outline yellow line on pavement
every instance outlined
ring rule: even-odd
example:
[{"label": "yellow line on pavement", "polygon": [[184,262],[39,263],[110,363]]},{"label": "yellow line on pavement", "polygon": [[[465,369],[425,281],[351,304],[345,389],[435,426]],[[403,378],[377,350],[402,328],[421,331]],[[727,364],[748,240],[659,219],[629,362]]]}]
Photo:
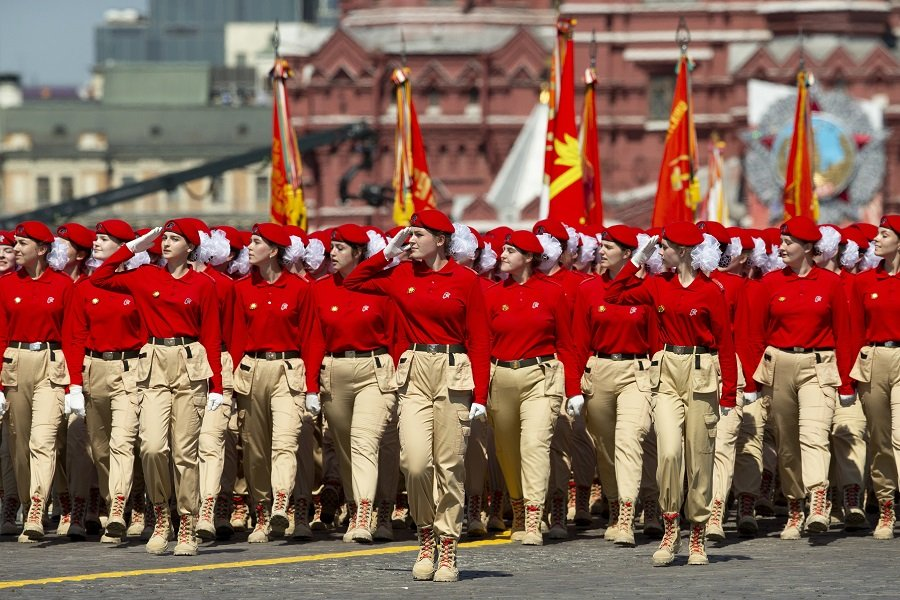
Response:
[{"label": "yellow line on pavement", "polygon": [[[276,558],[226,562],[166,568],[156,568],[81,574],[47,578],[0,581],[0,589],[18,588],[56,583],[79,582],[151,575],[174,574],[238,568],[274,566],[337,559],[396,554],[418,550],[418,546],[409,546],[373,548],[351,551],[292,556]],[[509,532],[493,539],[462,543],[459,547],[470,548],[506,544],[510,543]]]}]

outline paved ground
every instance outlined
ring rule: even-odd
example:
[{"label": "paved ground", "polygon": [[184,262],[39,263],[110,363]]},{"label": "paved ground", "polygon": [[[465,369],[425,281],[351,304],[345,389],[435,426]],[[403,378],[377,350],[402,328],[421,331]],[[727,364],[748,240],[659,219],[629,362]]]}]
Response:
[{"label": "paved ground", "polygon": [[[14,538],[0,538],[0,598],[70,598],[79,593],[101,593],[108,597],[177,597],[229,599],[278,598],[418,598],[546,598],[550,597],[615,598],[793,598],[898,598],[896,579],[900,562],[900,539],[881,543],[864,534],[845,534],[835,527],[829,534],[796,542],[781,542],[777,536],[782,519],[761,520],[764,536],[751,540],[740,540],[729,527],[729,539],[719,547],[709,547],[710,566],[688,568],[685,555],[669,568],[653,568],[649,559],[657,543],[638,535],[638,547],[623,550],[602,539],[602,527],[581,532],[571,529],[572,539],[531,549],[512,543],[502,536],[464,545],[461,551],[462,580],[455,585],[412,581],[410,574],[415,548],[411,532],[398,532],[398,542],[368,546],[341,543],[339,533],[321,534],[311,543],[279,542],[250,546],[240,537],[234,542],[204,545],[198,557],[149,556],[137,540],[119,548],[101,546],[95,539],[78,544],[50,536],[41,545],[19,545]],[[57,582],[40,581],[49,577],[62,578]]]}]

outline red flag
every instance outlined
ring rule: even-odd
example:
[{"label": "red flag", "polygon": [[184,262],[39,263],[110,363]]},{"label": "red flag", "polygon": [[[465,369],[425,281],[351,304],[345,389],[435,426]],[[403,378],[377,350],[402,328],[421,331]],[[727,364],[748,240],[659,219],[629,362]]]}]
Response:
[{"label": "red flag", "polygon": [[676,83],[671,110],[662,163],[660,169],[652,221],[652,227],[662,227],[671,222],[684,221],[693,221],[696,208],[699,202],[699,185],[695,171],[697,164],[697,145],[692,113],[692,102],[690,90],[689,75],[690,65],[686,54],[682,53],[679,63]]},{"label": "red flag", "polygon": [[599,137],[597,125],[596,102],[596,89],[597,77],[594,67],[585,70],[585,81],[586,85],[582,121],[581,146],[584,196],[586,202],[587,224],[603,226],[603,215],[601,173],[599,151]]},{"label": "red flag", "polygon": [[797,75],[798,94],[794,120],[794,127],[785,176],[785,185],[783,194],[784,212],[785,220],[802,215],[817,221],[819,216],[819,206],[813,183],[813,151],[814,147],[810,105],[808,90],[811,81],[806,71],[800,70]]},{"label": "red flag", "polygon": [[425,151],[412,97],[408,68],[394,70],[392,78],[395,87],[397,106],[397,127],[395,135],[395,151],[396,157],[393,184],[395,189],[394,220],[397,225],[408,225],[413,213],[428,208],[436,207]]},{"label": "red flag", "polygon": [[559,96],[554,120],[553,141],[553,159],[549,169],[549,218],[559,220],[571,225],[584,224],[586,220],[584,194],[582,183],[582,160],[578,140],[578,132],[575,121],[574,58],[574,44],[571,36],[574,20],[558,22],[558,36],[564,36],[565,44],[559,87]]},{"label": "red flag", "polygon": [[271,73],[273,96],[273,135],[271,161],[270,204],[270,213],[273,222],[288,225],[298,225],[305,230],[307,226],[307,216],[302,185],[302,165],[295,132],[291,120],[286,90],[286,80],[292,77],[293,73],[286,60],[277,58]]}]

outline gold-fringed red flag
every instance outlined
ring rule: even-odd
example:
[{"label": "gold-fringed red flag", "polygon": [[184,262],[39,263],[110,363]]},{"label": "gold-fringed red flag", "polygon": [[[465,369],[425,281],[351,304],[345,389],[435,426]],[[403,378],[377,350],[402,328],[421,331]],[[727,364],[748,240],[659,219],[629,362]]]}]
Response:
[{"label": "gold-fringed red flag", "polygon": [[596,92],[597,78],[595,69],[592,67],[585,70],[585,93],[582,119],[581,146],[584,197],[586,205],[587,223],[592,225],[603,226],[603,212],[601,175],[599,151],[599,136],[597,124],[596,101]]},{"label": "gold-fringed red flag", "polygon": [[726,144],[715,135],[710,144],[707,166],[708,174],[708,191],[706,201],[706,219],[718,222],[724,225],[730,225],[730,220],[728,206],[725,199],[723,178],[724,170],[724,161],[722,153]]},{"label": "gold-fringed red flag", "polygon": [[700,199],[699,182],[696,177],[697,159],[697,146],[689,79],[690,63],[686,53],[682,52],[678,65],[678,70],[662,162],[660,169],[652,221],[652,227],[662,227],[668,223],[680,221],[694,221],[696,209]]},{"label": "gold-fringed red flag", "polygon": [[287,96],[286,81],[294,75],[285,59],[276,58],[275,66],[270,72],[273,96],[273,133],[271,163],[271,218],[273,222],[285,225],[298,225],[305,230],[307,226],[307,216],[302,184],[302,164],[295,133],[291,120]]},{"label": "gold-fringed red flag", "polygon": [[584,224],[586,219],[584,190],[582,182],[582,160],[575,117],[574,50],[572,35],[575,23],[574,19],[559,20],[557,27],[560,44],[565,49],[562,55],[562,67],[559,79],[558,101],[553,122],[553,138],[552,153],[549,168],[549,218],[559,220],[571,225]]},{"label": "gold-fringed red flag", "polygon": [[397,127],[395,135],[395,168],[393,182],[395,191],[394,220],[397,225],[408,225],[413,213],[424,209],[436,207],[432,184],[421,134],[412,97],[409,68],[394,69],[392,77],[395,88],[397,107]]},{"label": "gold-fringed red flag", "polygon": [[813,178],[813,167],[814,145],[809,92],[812,77],[802,68],[797,75],[797,89],[798,93],[794,121],[794,128],[787,163],[783,195],[784,213],[785,220],[802,215],[817,221],[819,216],[819,204],[815,192]]}]

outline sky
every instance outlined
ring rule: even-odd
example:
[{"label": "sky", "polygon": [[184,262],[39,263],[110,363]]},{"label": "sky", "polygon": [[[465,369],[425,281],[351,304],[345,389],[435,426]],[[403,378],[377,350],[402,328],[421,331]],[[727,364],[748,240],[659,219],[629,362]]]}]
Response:
[{"label": "sky", "polygon": [[88,81],[94,58],[93,28],[103,22],[103,14],[107,9],[136,8],[146,14],[148,0],[0,0],[0,73],[20,73],[24,85],[78,86]]}]

